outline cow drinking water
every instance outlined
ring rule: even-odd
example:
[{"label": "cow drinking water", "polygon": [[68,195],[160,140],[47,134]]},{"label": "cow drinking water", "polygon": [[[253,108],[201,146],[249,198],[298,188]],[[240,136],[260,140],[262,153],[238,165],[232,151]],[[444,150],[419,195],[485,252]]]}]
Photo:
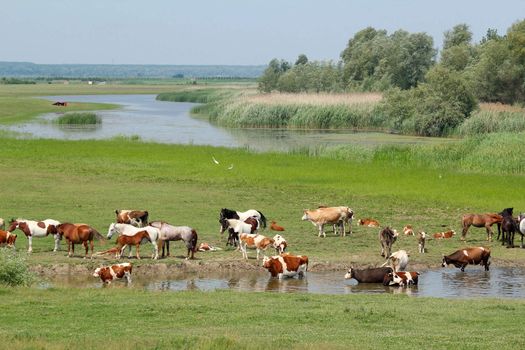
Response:
[{"label": "cow drinking water", "polygon": [[483,247],[469,247],[471,248],[460,249],[449,255],[443,257],[442,263],[442,267],[446,267],[447,265],[452,264],[456,267],[461,269],[461,271],[464,271],[465,267],[470,264],[473,265],[481,265],[485,267],[485,271],[489,271],[490,260],[490,249]]}]

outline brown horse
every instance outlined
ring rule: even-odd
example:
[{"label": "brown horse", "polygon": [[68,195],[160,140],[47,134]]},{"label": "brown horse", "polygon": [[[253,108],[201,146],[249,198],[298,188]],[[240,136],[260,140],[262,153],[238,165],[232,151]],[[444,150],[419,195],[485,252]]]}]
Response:
[{"label": "brown horse", "polygon": [[150,235],[145,229],[144,231],[140,231],[135,234],[131,236],[121,234],[117,239],[117,246],[113,248],[103,252],[96,253],[95,255],[101,255],[109,253],[115,253],[115,258],[120,259],[122,253],[127,246],[135,246],[136,250],[136,255],[137,259],[141,259],[139,249],[141,242],[151,242]]},{"label": "brown horse", "polygon": [[88,255],[88,240],[91,248],[91,259],[93,254],[93,242],[95,238],[98,238],[104,240],[104,237],[96,230],[88,225],[84,224],[63,223],[57,226],[57,232],[60,238],[65,237],[68,243],[68,257],[74,256],[74,245],[82,243],[85,248],[85,259]]},{"label": "brown horse", "polygon": [[485,227],[487,232],[487,241],[491,242],[493,233],[491,228],[493,224],[501,224],[503,216],[495,213],[488,213],[486,214],[467,214],[463,215],[462,220],[462,235],[461,240],[465,240],[466,235],[468,230],[470,226],[479,227],[477,228]]}]

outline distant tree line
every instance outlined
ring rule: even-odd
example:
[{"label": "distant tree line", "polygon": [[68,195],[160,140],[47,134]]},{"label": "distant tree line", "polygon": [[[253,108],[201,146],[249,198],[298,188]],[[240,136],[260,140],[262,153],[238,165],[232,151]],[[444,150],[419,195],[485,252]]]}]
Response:
[{"label": "distant tree line", "polygon": [[472,43],[472,33],[467,24],[460,24],[445,32],[439,59],[431,37],[425,33],[409,33],[401,29],[389,35],[386,30],[379,30],[369,27],[358,32],[348,42],[339,62],[312,62],[304,55],[300,55],[295,63],[274,59],[268,65],[259,79],[259,90],[263,92],[325,92],[380,91],[385,92],[385,98],[382,104],[381,112],[388,117],[395,119],[399,129],[415,130],[422,135],[442,135],[464,121],[477,106],[478,101],[524,104],[525,100],[525,19],[513,24],[504,35],[499,35],[496,30],[490,28],[479,43]]}]

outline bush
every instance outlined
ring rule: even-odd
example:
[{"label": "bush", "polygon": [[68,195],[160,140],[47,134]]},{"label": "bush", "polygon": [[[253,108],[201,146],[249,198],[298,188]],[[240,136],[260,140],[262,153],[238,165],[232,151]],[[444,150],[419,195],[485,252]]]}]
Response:
[{"label": "bush", "polygon": [[102,122],[101,118],[95,113],[91,113],[85,112],[87,113],[68,113],[61,116],[56,119],[56,123],[63,125],[86,125],[101,124]]},{"label": "bush", "polygon": [[22,256],[11,249],[6,248],[4,249],[0,249],[0,284],[10,286],[29,286],[34,282],[35,278],[34,274],[30,272],[26,259]]}]

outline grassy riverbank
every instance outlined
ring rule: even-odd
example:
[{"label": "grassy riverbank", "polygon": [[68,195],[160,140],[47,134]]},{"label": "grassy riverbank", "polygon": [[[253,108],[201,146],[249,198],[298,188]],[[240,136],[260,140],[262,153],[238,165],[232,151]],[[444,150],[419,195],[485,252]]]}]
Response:
[{"label": "grassy riverbank", "polygon": [[3,323],[0,334],[10,349],[42,348],[51,349],[85,348],[98,349],[144,348],[169,349],[251,349],[274,348],[309,349],[375,349],[384,347],[410,349],[453,349],[521,349],[524,342],[520,322],[506,322],[510,319],[518,320],[525,318],[525,302],[513,300],[455,300],[412,298],[400,295],[358,295],[332,296],[299,294],[215,292],[185,292],[173,293],[130,290],[116,285],[110,288],[94,289],[0,289]]}]

